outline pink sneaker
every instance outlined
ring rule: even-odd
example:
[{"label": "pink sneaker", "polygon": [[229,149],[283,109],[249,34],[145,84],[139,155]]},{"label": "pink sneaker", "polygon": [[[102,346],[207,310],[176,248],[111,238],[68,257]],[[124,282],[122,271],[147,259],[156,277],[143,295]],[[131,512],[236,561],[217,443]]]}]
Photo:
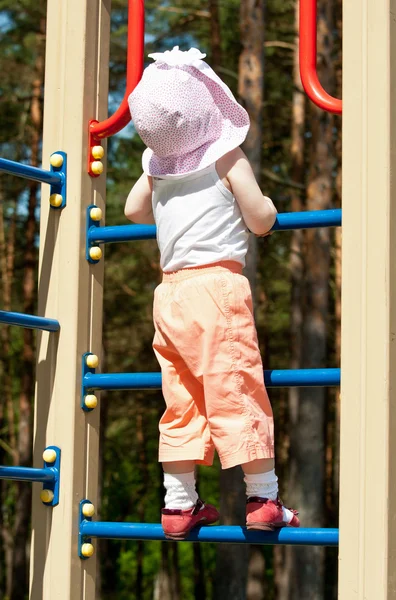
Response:
[{"label": "pink sneaker", "polygon": [[194,507],[186,510],[176,509],[162,509],[161,513],[162,515],[161,521],[165,537],[172,540],[182,540],[186,538],[191,530],[198,525],[209,525],[215,522],[219,519],[219,513],[215,507],[198,499]]},{"label": "pink sneaker", "polygon": [[247,529],[257,530],[272,531],[277,528],[288,527],[300,527],[300,522],[297,516],[298,512],[292,509],[288,509],[294,514],[290,522],[284,521],[283,510],[282,511],[283,505],[279,498],[279,497],[274,501],[260,497],[251,497],[247,499],[246,516],[246,523]]}]

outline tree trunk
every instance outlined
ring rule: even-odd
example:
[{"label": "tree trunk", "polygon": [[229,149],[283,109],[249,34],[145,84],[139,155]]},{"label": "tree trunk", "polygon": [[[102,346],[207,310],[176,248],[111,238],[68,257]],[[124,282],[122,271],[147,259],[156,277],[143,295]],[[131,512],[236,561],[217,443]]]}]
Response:
[{"label": "tree trunk", "polygon": [[[254,1],[249,0],[241,2],[240,14],[242,51],[240,58],[239,71],[239,95],[249,115],[251,124],[248,136],[243,147],[246,154],[252,166],[257,181],[261,185],[263,107],[264,95],[264,17],[265,5],[264,0]],[[265,561],[262,547],[253,545],[249,548],[248,563],[248,578],[246,594],[247,600],[262,600],[265,596]],[[257,238],[251,234],[245,272],[251,285],[254,304],[256,299],[257,289],[256,281],[258,252]]]},{"label": "tree trunk", "polygon": [[[32,462],[32,400],[34,393],[34,382],[35,360],[33,329],[23,329],[23,338],[22,362],[23,366],[22,382],[19,403],[19,426],[18,445],[19,465],[24,466],[30,466]],[[18,491],[15,515],[11,600],[18,600],[24,597],[27,588],[28,576],[28,551],[29,529],[31,506],[31,486],[18,482]],[[35,238],[37,234],[37,227],[36,216],[38,186],[36,182],[30,182],[29,189],[28,214],[25,227],[24,267],[23,282],[23,312],[33,314],[36,303],[36,274],[38,257],[35,245]],[[39,162],[39,157],[42,121],[42,91],[44,80],[44,50],[45,18],[40,21],[40,30],[37,41],[37,56],[35,66],[35,77],[32,83],[32,98],[30,111],[31,131],[31,166],[37,166]]]},{"label": "tree trunk", "polygon": [[[334,258],[335,266],[335,325],[336,329],[335,336],[335,363],[337,366],[341,364],[341,261],[342,239],[342,228],[336,228],[335,233],[335,254]],[[339,478],[339,459],[340,433],[339,429],[340,425],[340,392],[337,388],[336,393],[335,418],[334,461],[334,499],[337,509],[338,516]],[[341,120],[338,124],[336,149],[337,159],[336,194],[336,206],[341,209],[342,197],[342,139]],[[337,97],[340,97],[342,90],[342,67],[341,52],[339,48],[338,58],[336,65]],[[338,34],[340,39],[342,38],[342,0],[336,0],[337,17],[336,18]]]},{"label": "tree trunk", "polygon": [[[217,599],[228,598],[235,600],[246,600],[246,589],[249,549],[246,544],[217,544],[217,558],[213,597]],[[221,492],[220,505],[221,525],[236,525],[245,523],[245,494],[241,467],[237,466],[220,472],[220,488]]]},{"label": "tree trunk", "polygon": [[[239,63],[239,98],[249,115],[251,123],[249,133],[245,142],[243,148],[251,164],[257,180],[260,185],[261,177],[262,131],[262,114],[264,87],[264,0],[242,0],[240,10],[240,25],[242,50]],[[245,274],[249,279],[252,290],[253,301],[256,297],[257,246],[257,238],[251,234],[249,242],[249,251],[246,261]]]},{"label": "tree trunk", "polygon": [[[9,448],[7,456],[3,447],[0,447],[0,464],[9,464],[11,459],[12,464],[17,465],[16,429],[14,403],[12,392],[12,367],[10,337],[10,327],[4,324],[1,328],[1,361],[3,369],[2,390],[3,401],[0,405],[0,430],[8,433],[8,439],[4,433],[3,439]],[[16,228],[16,201],[14,205],[11,221],[6,239],[4,216],[4,199],[0,192],[0,252],[1,274],[2,300],[3,310],[11,311],[11,301],[14,276],[15,242]],[[3,515],[3,508],[0,514],[0,522],[1,538],[4,554],[5,571],[2,576],[4,588],[8,597],[11,593],[13,536],[11,522],[9,518],[9,511]],[[7,507],[7,495],[15,484],[1,479],[0,484],[0,502],[3,507]],[[5,415],[3,406],[7,407]]]},{"label": "tree trunk", "polygon": [[[291,356],[290,369],[296,369],[301,368],[302,360],[303,288],[304,276],[303,249],[303,230],[294,230],[291,237],[290,258],[291,300],[290,320],[291,342]],[[295,43],[293,76],[294,90],[292,104],[291,142],[291,179],[295,182],[304,185],[305,181],[305,116],[306,104],[305,95],[302,87],[299,69],[299,33],[298,29],[299,17],[299,9],[298,2],[296,2],[295,11]],[[289,600],[291,592],[290,588],[292,581],[289,575],[291,558],[290,547],[278,546],[275,549],[275,580],[278,593],[277,600]],[[297,420],[299,401],[299,388],[289,388],[289,410],[292,426]],[[305,209],[305,191],[301,192],[296,188],[292,188],[291,203],[291,212],[299,212]],[[292,487],[294,478],[298,476],[292,473],[296,466],[291,455],[289,466],[289,483],[287,491],[287,502],[292,506]]]},{"label": "tree trunk", "polygon": [[157,575],[154,586],[154,600],[181,600],[181,587],[180,574],[178,566],[178,547],[176,542],[163,542],[161,545],[161,566]]},{"label": "tree trunk", "polygon": [[[137,404],[136,421],[136,433],[137,451],[139,459],[139,464],[142,471],[143,490],[147,490],[150,484],[149,480],[148,463],[146,453],[146,446],[144,422],[144,407],[141,401]],[[137,544],[137,568],[135,590],[136,600],[142,600],[144,591],[143,579],[144,575],[143,567],[144,559],[144,542],[138,539]],[[145,522],[145,516],[146,504],[144,500],[146,496],[143,494],[139,501],[138,514],[139,522]]]},{"label": "tree trunk", "polygon": [[[324,526],[325,430],[325,410],[326,390],[321,388],[307,388],[300,391],[298,402],[292,394],[290,408],[291,435],[290,440],[290,476],[288,501],[299,510],[303,527]],[[305,230],[303,247],[304,283],[303,318],[301,334],[301,367],[306,368],[322,368],[326,366],[327,354],[327,328],[330,249],[330,229]],[[311,139],[309,151],[307,210],[325,209],[330,208],[333,194],[333,172],[334,164],[333,131],[334,117],[310,104],[310,123]],[[324,550],[320,547],[291,547],[286,549],[289,593],[286,597],[292,600],[324,600]],[[332,60],[332,2],[320,0],[318,8],[318,45],[320,58],[319,67],[321,79],[326,89],[332,90],[333,69]]]},{"label": "tree trunk", "polygon": [[219,5],[218,0],[208,0],[208,5],[210,16],[210,42],[212,63],[212,67],[215,71],[221,66],[222,62],[221,38],[221,34],[219,12]]},{"label": "tree trunk", "polygon": [[204,567],[202,559],[201,546],[199,543],[194,543],[193,546],[194,577],[194,600],[206,600],[206,589],[204,573]]}]

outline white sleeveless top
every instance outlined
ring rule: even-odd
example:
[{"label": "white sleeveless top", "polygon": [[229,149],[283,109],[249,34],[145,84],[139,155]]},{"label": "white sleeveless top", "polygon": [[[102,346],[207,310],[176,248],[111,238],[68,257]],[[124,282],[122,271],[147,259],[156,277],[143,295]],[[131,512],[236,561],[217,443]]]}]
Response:
[{"label": "white sleeveless top", "polygon": [[215,163],[205,169],[190,175],[167,179],[153,177],[153,188],[152,201],[154,218],[157,226],[157,240],[161,256],[160,264],[163,272],[172,272],[185,268],[206,265],[220,261],[229,260],[239,261],[244,267],[248,243],[249,234],[236,200],[233,195],[224,185],[218,175]]}]

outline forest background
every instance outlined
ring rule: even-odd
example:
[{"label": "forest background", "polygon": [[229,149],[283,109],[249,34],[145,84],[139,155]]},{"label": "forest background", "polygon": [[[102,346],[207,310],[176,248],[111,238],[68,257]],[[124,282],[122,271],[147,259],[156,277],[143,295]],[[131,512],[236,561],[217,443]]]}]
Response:
[{"label": "forest background", "polygon": [[[146,0],[146,52],[196,45],[250,113],[252,126],[245,148],[264,193],[271,196],[280,212],[340,207],[341,119],[318,110],[303,94],[298,71],[297,6],[295,0]],[[97,597],[103,600],[246,600],[334,600],[337,588],[337,558],[336,549],[146,542],[101,541],[98,545],[100,568]],[[266,239],[252,238],[247,271],[254,293],[257,328],[265,369],[339,367],[340,339],[340,228],[277,233]],[[270,389],[276,424],[277,471],[285,503],[299,508],[303,526],[338,526],[338,444],[339,390],[317,388]],[[160,392],[113,392],[111,397],[101,394],[101,436],[100,519],[111,521],[158,521],[163,496],[161,472],[157,461],[158,421],[165,404]],[[46,6],[45,0],[0,0],[0,156],[40,166],[44,86]],[[158,249],[153,241],[109,245],[106,249],[103,338],[104,372],[159,371],[152,349],[152,296],[160,277]],[[2,309],[36,313],[40,188],[4,174],[0,178],[0,289]],[[35,356],[35,336],[32,331],[0,326],[0,464],[31,465]],[[28,580],[31,486],[0,481],[0,600],[27,599]],[[141,173],[141,144],[130,125],[108,142],[108,171],[106,224],[124,224],[123,207],[129,190]],[[318,0],[318,70],[321,81],[330,94],[341,95],[341,0]],[[217,461],[213,467],[199,470],[200,496],[221,507],[222,523],[243,524],[244,492],[240,468],[221,471]],[[111,113],[124,93],[127,19],[127,0],[113,0],[109,108]]]}]

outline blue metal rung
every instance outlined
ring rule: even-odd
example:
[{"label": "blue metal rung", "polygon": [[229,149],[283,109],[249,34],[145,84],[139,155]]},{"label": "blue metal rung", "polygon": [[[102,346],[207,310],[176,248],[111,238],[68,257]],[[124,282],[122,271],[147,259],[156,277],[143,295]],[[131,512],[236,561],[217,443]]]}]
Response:
[{"label": "blue metal rung", "polygon": [[[268,532],[248,530],[244,527],[236,526],[207,526],[193,530],[185,541],[194,542],[241,543],[269,545],[328,546],[337,546],[339,541],[339,529],[321,528],[283,528],[273,532]],[[93,522],[88,518],[82,518],[80,522],[80,543],[91,542],[91,538],[145,540],[168,541],[160,524],[142,523]]]},{"label": "blue metal rung", "polygon": [[[162,382],[161,373],[116,373],[96,374],[94,370],[90,369],[83,374],[82,397],[91,390],[131,390],[160,389]],[[317,387],[338,386],[340,383],[340,369],[303,369],[301,370],[272,370],[264,371],[264,379],[267,387]]]},{"label": "blue metal rung", "polygon": [[272,230],[279,231],[323,227],[332,227],[341,226],[342,222],[342,209],[326,209],[328,210],[307,211],[287,213],[281,213],[277,215],[277,218]]},{"label": "blue metal rung", "polygon": [[[100,227],[98,223],[92,222],[88,225],[87,236],[87,246],[90,247],[98,244],[105,243],[133,241],[151,239],[156,239],[156,229],[155,225],[128,225]],[[276,221],[272,229],[275,231],[280,231],[309,228],[324,227],[332,227],[341,225],[342,215],[341,209],[330,209],[328,210],[309,211],[290,213],[284,213],[278,214]]]},{"label": "blue metal rung", "polygon": [[49,506],[56,506],[59,502],[60,465],[60,458],[61,452],[59,448],[55,446],[48,446],[46,450],[50,449],[56,451],[56,460],[52,463],[44,462],[44,468],[38,468],[6,466],[0,466],[0,479],[17,481],[38,482],[43,482],[43,490],[47,489],[53,491],[53,499],[49,502],[45,502],[43,503]]},{"label": "blue metal rung", "polygon": [[11,325],[15,325],[27,328],[43,330],[53,332],[59,331],[60,325],[58,321],[53,319],[29,315],[21,313],[0,310],[0,323],[6,323]]},{"label": "blue metal rung", "polygon": [[268,370],[264,371],[264,379],[267,387],[332,387],[340,385],[340,368],[328,368],[326,369],[301,369],[279,370]]},{"label": "blue metal rung", "polygon": [[6,159],[0,157],[0,171],[6,173],[15,175],[19,177],[52,185],[61,185],[63,177],[62,173],[49,171],[40,168],[34,167]]},{"label": "blue metal rung", "polygon": [[102,243],[120,242],[144,240],[156,238],[156,225],[133,225],[111,226],[99,227],[93,223],[92,224],[87,231],[87,245],[90,247]]},{"label": "blue metal rung", "polygon": [[50,167],[50,171],[2,158],[0,158],[0,171],[33,181],[49,184],[51,186],[50,191],[50,195],[55,194],[60,194],[62,197],[62,204],[57,209],[63,208],[66,204],[66,183],[67,161],[66,153],[58,150],[55,154],[60,154],[63,158],[63,163],[61,167]]},{"label": "blue metal rung", "polygon": [[44,468],[37,468],[10,466],[0,466],[0,479],[18,481],[41,482],[54,482],[56,475],[52,469]]}]

